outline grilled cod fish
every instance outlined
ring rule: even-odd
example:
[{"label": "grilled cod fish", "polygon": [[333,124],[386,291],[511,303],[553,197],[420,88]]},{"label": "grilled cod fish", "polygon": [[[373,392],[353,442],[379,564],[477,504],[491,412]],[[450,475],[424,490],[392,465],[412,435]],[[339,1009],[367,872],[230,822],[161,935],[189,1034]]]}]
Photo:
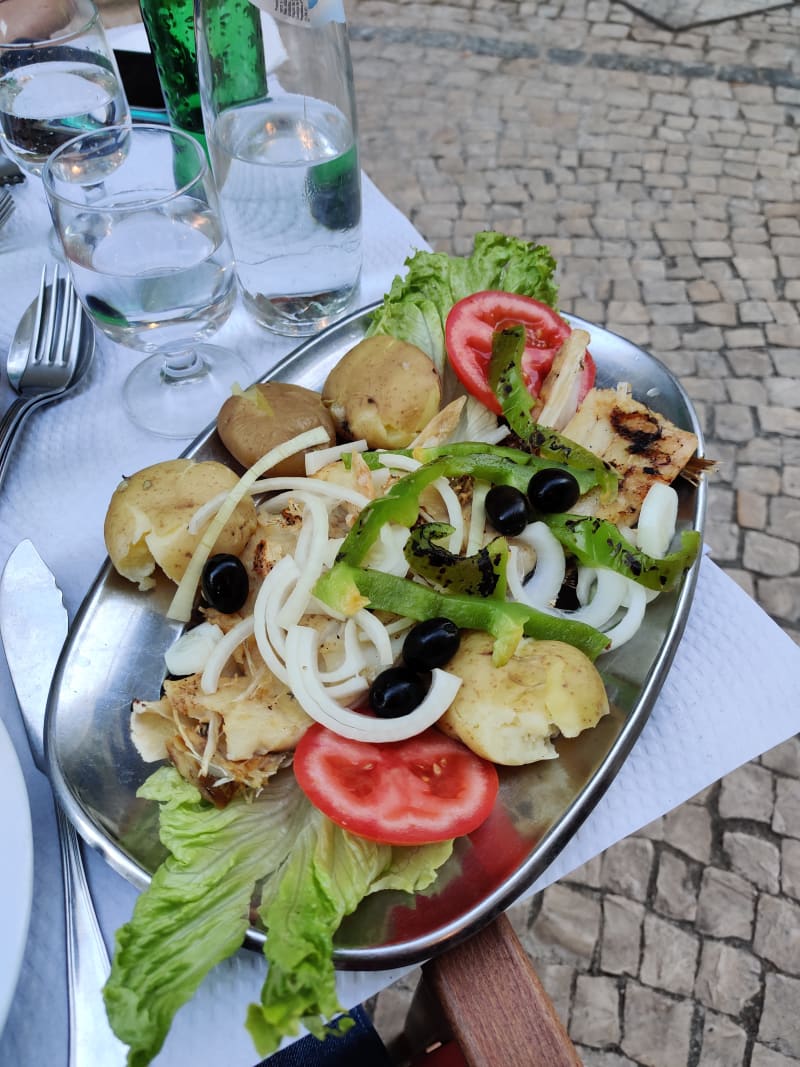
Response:
[{"label": "grilled cod fish", "polygon": [[603,502],[597,489],[586,494],[573,509],[575,513],[596,515],[622,526],[632,527],[636,524],[642,503],[654,479],[670,485],[694,455],[698,444],[696,435],[677,427],[664,416],[655,412],[632,398],[629,385],[621,385],[616,389],[591,389],[579,409],[562,430],[564,436],[588,449],[611,465],[620,476],[619,490],[615,499]]}]

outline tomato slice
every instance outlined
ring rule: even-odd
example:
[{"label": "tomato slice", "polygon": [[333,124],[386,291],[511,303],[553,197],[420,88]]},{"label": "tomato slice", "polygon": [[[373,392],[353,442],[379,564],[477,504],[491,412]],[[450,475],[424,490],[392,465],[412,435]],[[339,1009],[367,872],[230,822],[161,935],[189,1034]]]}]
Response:
[{"label": "tomato slice", "polygon": [[339,826],[365,838],[389,844],[416,845],[454,838],[474,831],[488,816],[494,805],[499,785],[496,767],[432,727],[409,740],[377,744],[346,739],[316,723],[307,731],[295,751],[294,770],[299,786],[313,804]]},{"label": "tomato slice", "polygon": [[448,357],[457,376],[466,389],[494,413],[501,414],[501,407],[488,383],[488,367],[491,355],[492,335],[494,331],[516,324],[523,324],[526,332],[526,345],[522,363],[523,375],[531,395],[537,396],[543,380],[551,367],[555,353],[571,332],[570,326],[550,307],[529,297],[499,291],[487,290],[465,297],[452,307],[446,320],[445,340]]}]

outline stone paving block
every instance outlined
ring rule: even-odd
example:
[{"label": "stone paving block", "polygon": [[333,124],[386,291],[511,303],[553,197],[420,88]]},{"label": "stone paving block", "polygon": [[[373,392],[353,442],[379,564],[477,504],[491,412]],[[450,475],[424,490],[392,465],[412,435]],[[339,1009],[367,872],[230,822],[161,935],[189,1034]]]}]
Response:
[{"label": "stone paving block", "polygon": [[570,1015],[572,996],[572,988],[576,972],[573,966],[566,964],[542,963],[536,962],[536,971],[544,988],[551,1000],[558,1017],[566,1026]]},{"label": "stone paving block", "polygon": [[772,820],[774,787],[772,775],[766,769],[755,764],[746,764],[723,778],[717,802],[719,815],[723,818],[742,818],[768,823]]},{"label": "stone paving block", "polygon": [[776,781],[776,794],[774,814],[771,827],[777,832],[795,838],[800,838],[800,781],[779,777]]},{"label": "stone paving block", "polygon": [[620,990],[616,979],[610,977],[587,975],[578,975],[575,986],[569,1030],[570,1037],[576,1042],[601,1048],[617,1044],[621,1035],[620,1020]]},{"label": "stone paving block", "polygon": [[747,950],[708,938],[703,945],[695,985],[695,994],[700,1002],[712,1009],[739,1018],[745,1011],[761,993],[762,967],[759,959]]},{"label": "stone paving block", "polygon": [[765,894],[760,897],[757,908],[755,932],[753,946],[755,952],[772,963],[787,974],[800,976],[800,903]]},{"label": "stone paving block", "polygon": [[730,831],[724,833],[722,841],[723,852],[729,861],[732,870],[742,875],[758,888],[768,893],[778,893],[780,888],[780,850],[773,842],[764,840],[749,833]]},{"label": "stone paving block", "polygon": [[749,940],[752,935],[755,912],[756,892],[752,886],[739,875],[713,867],[707,867],[703,871],[697,909],[696,930],[717,937],[732,937]]},{"label": "stone paving block", "polygon": [[760,762],[771,770],[777,770],[779,774],[794,778],[800,778],[800,737],[790,737],[781,745],[776,745],[763,754]]},{"label": "stone paving block", "polygon": [[652,914],[646,914],[643,923],[644,943],[639,979],[642,983],[678,995],[689,996],[693,991],[700,944],[698,937],[675,924]]},{"label": "stone paving block", "polygon": [[766,975],[764,1003],[758,1029],[758,1037],[764,1043],[769,1045],[782,1054],[800,1059],[800,1013],[797,1008],[800,1003],[800,980],[776,973]]},{"label": "stone paving block", "polygon": [[725,1016],[707,1012],[704,1021],[700,1056],[697,1062],[698,1067],[737,1067],[745,1062],[745,1056],[747,1045],[747,1032]]},{"label": "stone paving block", "polygon": [[682,806],[668,813],[664,818],[664,840],[675,849],[702,863],[707,863],[711,855],[712,833],[712,822],[709,810],[698,804]]},{"label": "stone paving block", "polygon": [[675,856],[666,849],[659,852],[655,894],[653,900],[653,908],[668,918],[692,923],[698,912],[698,895],[700,887],[700,868],[688,862],[681,856]]},{"label": "stone paving block", "polygon": [[602,875],[604,885],[612,891],[639,901],[646,900],[654,855],[654,846],[650,840],[633,837],[624,840],[613,846],[603,854]]},{"label": "stone paving block", "polygon": [[785,839],[782,843],[781,874],[781,888],[783,893],[800,901],[800,841]]},{"label": "stone paving block", "polygon": [[578,961],[591,961],[600,931],[600,902],[587,892],[557,884],[547,888],[542,895],[541,909],[526,936],[526,947],[531,946],[534,958],[541,954],[542,958],[551,962]]},{"label": "stone paving block", "polygon": [[691,1001],[673,998],[629,980],[626,986],[624,1013],[624,1032],[620,1044],[623,1052],[646,1067],[685,1067],[688,1056],[693,1009]]},{"label": "stone paving block", "polygon": [[622,896],[605,894],[603,898],[602,909],[603,922],[600,955],[600,965],[605,972],[612,974],[638,976],[640,962],[643,920],[645,911],[644,905]]},{"label": "stone paving block", "polygon": [[798,1060],[793,1057],[786,1056],[763,1045],[756,1043],[753,1047],[750,1063],[750,1067],[796,1067]]}]

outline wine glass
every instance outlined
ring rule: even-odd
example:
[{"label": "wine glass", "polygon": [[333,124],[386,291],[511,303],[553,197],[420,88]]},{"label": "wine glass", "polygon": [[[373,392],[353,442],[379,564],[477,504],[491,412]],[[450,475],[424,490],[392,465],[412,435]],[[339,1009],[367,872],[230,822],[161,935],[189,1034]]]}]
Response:
[{"label": "wine glass", "polygon": [[122,391],[129,416],[141,427],[166,437],[194,436],[213,419],[235,382],[247,383],[253,375],[248,364],[235,353],[202,342],[228,319],[236,297],[233,255],[220,214],[216,190],[204,150],[190,135],[169,127],[139,124],[111,127],[78,136],[52,153],[41,174],[55,227],[79,297],[99,329],[117,343],[152,354],[134,367]]},{"label": "wine glass", "polygon": [[0,12],[0,140],[5,151],[30,173],[40,175],[48,156],[61,145],[83,131],[129,122],[130,114],[113,52],[106,38],[97,9],[91,0],[3,0]]}]

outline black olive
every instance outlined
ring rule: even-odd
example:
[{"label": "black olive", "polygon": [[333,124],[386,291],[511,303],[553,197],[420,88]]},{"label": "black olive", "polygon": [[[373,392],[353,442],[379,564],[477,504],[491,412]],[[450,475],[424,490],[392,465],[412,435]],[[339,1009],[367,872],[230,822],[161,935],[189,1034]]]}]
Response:
[{"label": "black olive", "polygon": [[225,614],[235,613],[244,605],[249,593],[249,580],[246,568],[239,558],[230,554],[217,554],[208,559],[203,569],[201,585],[203,597],[211,607]]},{"label": "black olive", "polygon": [[415,671],[426,672],[445,665],[454,656],[460,645],[460,632],[455,623],[444,617],[436,617],[417,624],[409,632],[404,640],[402,652],[403,659],[408,668]]},{"label": "black olive", "polygon": [[397,718],[411,713],[424,700],[426,693],[426,686],[417,674],[405,667],[388,667],[376,677],[371,686],[369,696],[370,706],[376,715],[382,718]]},{"label": "black olive", "polygon": [[546,468],[535,473],[530,480],[528,487],[528,497],[535,511],[547,514],[569,511],[576,503],[581,493],[577,480],[570,472],[552,468]]},{"label": "black olive", "polygon": [[486,495],[485,502],[486,514],[494,528],[501,534],[512,536],[520,534],[526,527],[530,519],[529,501],[521,491],[512,486],[498,485],[491,488]]}]

